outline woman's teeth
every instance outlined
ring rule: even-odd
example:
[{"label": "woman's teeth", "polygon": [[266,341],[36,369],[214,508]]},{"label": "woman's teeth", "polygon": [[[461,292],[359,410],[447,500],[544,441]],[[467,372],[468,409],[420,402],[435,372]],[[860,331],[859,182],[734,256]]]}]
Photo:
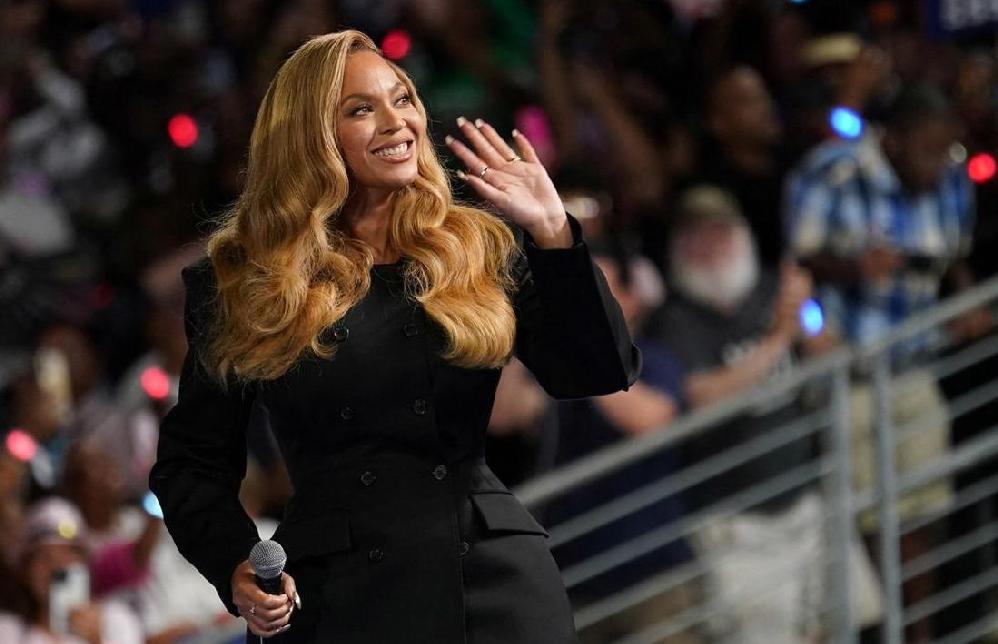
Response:
[{"label": "woman's teeth", "polygon": [[376,155],[386,157],[399,156],[405,153],[408,148],[408,142],[404,142],[393,147],[380,149],[373,153]]}]

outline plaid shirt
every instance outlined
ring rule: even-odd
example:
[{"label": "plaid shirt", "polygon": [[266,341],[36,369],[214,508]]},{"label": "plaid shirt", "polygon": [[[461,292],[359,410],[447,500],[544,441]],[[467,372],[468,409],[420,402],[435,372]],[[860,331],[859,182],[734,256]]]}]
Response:
[{"label": "plaid shirt", "polygon": [[[854,286],[819,284],[816,291],[831,329],[850,341],[868,343],[914,312],[930,307],[937,301],[941,277],[954,261],[969,254],[973,226],[974,194],[962,163],[949,165],[935,190],[918,195],[908,194],[881,149],[878,138],[870,134],[857,141],[830,141],[814,149],[789,177],[786,186],[786,231],[791,253],[800,259],[824,252],[839,257],[857,258],[874,245],[886,246],[908,258],[906,266],[891,277],[876,281],[866,280]],[[931,335],[914,338],[899,349],[894,357],[908,357],[927,348],[938,337]]]}]

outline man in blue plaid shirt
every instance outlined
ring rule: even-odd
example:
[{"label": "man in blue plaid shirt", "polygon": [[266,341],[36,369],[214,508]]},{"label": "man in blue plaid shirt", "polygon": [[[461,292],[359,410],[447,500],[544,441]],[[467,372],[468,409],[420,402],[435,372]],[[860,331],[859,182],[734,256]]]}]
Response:
[{"label": "man in blue plaid shirt", "polygon": [[[953,159],[956,128],[946,99],[935,90],[923,87],[906,90],[897,100],[882,138],[870,133],[855,141],[833,140],[815,149],[789,178],[787,193],[787,229],[790,249],[814,274],[827,319],[841,337],[861,344],[873,340],[911,314],[936,304],[944,276],[960,288],[969,282],[964,260],[969,252],[973,225],[973,189],[960,158]],[[922,336],[904,345],[895,357],[907,362],[926,350],[934,337]]]},{"label": "man in blue plaid shirt", "polygon": [[[955,142],[955,120],[945,97],[928,86],[905,89],[895,101],[882,136],[871,133],[856,141],[831,140],[812,151],[788,181],[786,193],[787,234],[791,253],[812,272],[830,330],[849,342],[867,343],[881,336],[907,316],[935,305],[944,282],[957,291],[972,282],[965,260],[970,250],[975,197]],[[889,399],[897,468],[902,475],[930,465],[950,450],[950,425],[946,402],[932,373],[924,366],[940,333],[922,334],[898,346],[891,356],[894,370]],[[875,480],[873,391],[861,375],[853,384],[850,399],[850,420],[853,485],[857,493],[871,490]],[[898,512],[903,524],[951,505],[952,482],[939,479],[899,495]],[[901,548],[905,562],[930,550],[939,540],[931,525],[915,530],[902,529]],[[949,327],[954,340],[965,339],[986,332],[991,318],[977,311]],[[912,603],[932,595],[936,586],[933,573],[924,573],[904,583],[906,600]],[[924,619],[910,626],[906,639],[931,638],[931,625]],[[872,511],[859,516],[860,529],[871,539],[879,527]]]}]

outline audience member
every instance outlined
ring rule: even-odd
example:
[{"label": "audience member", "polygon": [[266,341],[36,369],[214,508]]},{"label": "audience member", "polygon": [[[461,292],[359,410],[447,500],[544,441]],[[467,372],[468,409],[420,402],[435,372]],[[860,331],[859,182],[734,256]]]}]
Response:
[{"label": "audience member", "polygon": [[[828,554],[822,521],[825,511],[815,476],[802,474],[816,459],[815,435],[791,431],[787,424],[808,414],[799,391],[792,390],[779,398],[687,440],[682,446],[684,467],[718,467],[720,473],[690,488],[687,498],[692,511],[716,514],[695,537],[697,552],[708,571],[706,593],[721,604],[720,618],[709,625],[718,641],[752,644],[807,641],[821,635],[820,609],[824,584],[823,562]],[[825,330],[804,330],[799,312],[811,293],[811,280],[806,271],[789,262],[774,271],[761,267],[751,229],[731,195],[713,186],[694,187],[680,199],[668,251],[672,292],[659,318],[655,335],[677,355],[682,371],[681,399],[694,410],[720,402],[788,372],[801,355],[823,351],[833,342]],[[860,605],[871,606],[878,598],[860,552],[854,552],[850,564],[858,572]],[[761,576],[769,578],[775,591],[759,596],[752,592]],[[716,463],[734,456],[738,464],[722,466]]]}]

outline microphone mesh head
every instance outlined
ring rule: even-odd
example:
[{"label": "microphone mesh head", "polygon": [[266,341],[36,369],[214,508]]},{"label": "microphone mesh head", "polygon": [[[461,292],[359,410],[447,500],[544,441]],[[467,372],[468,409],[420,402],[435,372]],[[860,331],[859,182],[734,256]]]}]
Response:
[{"label": "microphone mesh head", "polygon": [[265,579],[274,578],[280,576],[288,558],[283,548],[278,542],[271,540],[264,540],[255,544],[250,553],[248,559],[256,575]]}]

